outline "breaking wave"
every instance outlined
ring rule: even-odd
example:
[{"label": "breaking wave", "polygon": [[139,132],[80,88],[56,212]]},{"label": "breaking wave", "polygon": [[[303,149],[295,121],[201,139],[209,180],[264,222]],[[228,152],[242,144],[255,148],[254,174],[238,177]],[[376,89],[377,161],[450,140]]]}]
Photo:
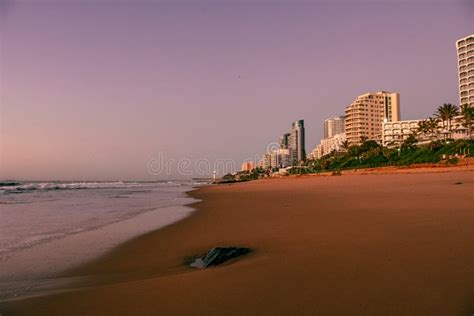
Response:
[{"label": "breaking wave", "polygon": [[116,182],[22,182],[0,182],[0,192],[7,193],[19,193],[35,191],[67,190],[99,189],[124,188],[141,188],[176,185],[176,186],[193,184],[186,181],[175,181],[153,182],[125,182],[120,181]]}]

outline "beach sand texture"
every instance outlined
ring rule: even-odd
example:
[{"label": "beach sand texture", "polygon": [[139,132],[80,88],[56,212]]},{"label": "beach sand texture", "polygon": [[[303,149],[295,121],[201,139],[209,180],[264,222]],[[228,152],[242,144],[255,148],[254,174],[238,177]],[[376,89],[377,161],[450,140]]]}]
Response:
[{"label": "beach sand texture", "polygon": [[[272,179],[238,184],[203,187],[190,194],[203,201],[193,205],[199,210],[180,222],[129,241],[101,258],[72,271],[67,271],[66,276],[87,276],[91,279],[106,280],[108,284],[88,286],[71,292],[1,303],[0,310],[2,315],[21,314],[76,315],[93,314],[127,314],[184,315],[195,314],[224,315],[239,314],[298,315],[471,315],[474,311],[474,171],[441,173],[358,175]],[[217,267],[201,270],[189,269],[185,264],[189,257],[201,254],[213,247],[227,245],[251,247],[254,251],[250,254]]]}]

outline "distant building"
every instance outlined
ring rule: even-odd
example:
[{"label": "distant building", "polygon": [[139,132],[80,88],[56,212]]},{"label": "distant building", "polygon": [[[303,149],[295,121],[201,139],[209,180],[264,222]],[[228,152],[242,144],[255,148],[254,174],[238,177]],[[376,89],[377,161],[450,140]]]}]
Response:
[{"label": "distant building", "polygon": [[305,144],[305,135],[304,120],[299,120],[294,122],[293,122],[289,138],[289,142],[288,147],[291,151],[292,155],[292,164],[296,164],[306,159]]},{"label": "distant building", "polygon": [[308,157],[310,159],[319,159],[324,156],[329,154],[332,152],[339,152],[344,151],[343,144],[343,143],[346,139],[345,133],[340,133],[333,136],[334,137],[326,138],[322,139],[320,143],[311,153]]},{"label": "distant building", "polygon": [[474,106],[474,34],[470,35],[460,39],[456,43],[458,66],[459,90],[460,98],[460,105],[463,106],[465,105]]},{"label": "distant building", "polygon": [[323,155],[326,155],[334,151],[339,152],[344,150],[342,145],[345,140],[346,140],[346,136],[345,133],[341,133],[337,134],[332,137],[321,140],[322,149],[323,151]]},{"label": "distant building", "polygon": [[373,93],[367,93],[360,96],[349,105],[345,111],[345,131],[347,139],[351,144],[359,144],[362,136],[375,141],[382,143],[382,124],[385,122],[395,122],[400,120],[400,97],[398,93],[394,93],[383,91]]},{"label": "distant building", "polygon": [[324,138],[330,138],[334,136],[335,135],[343,133],[345,131],[344,120],[344,116],[339,116],[341,117],[335,117],[329,118],[324,121]]},{"label": "distant building", "polygon": [[274,151],[270,153],[270,164],[271,168],[279,168],[280,162],[280,158],[277,150],[274,150]]},{"label": "distant building", "polygon": [[258,168],[259,167],[263,169],[267,169],[271,168],[271,154],[267,153],[265,153],[260,160],[258,164]]},{"label": "distant building", "polygon": [[279,149],[273,150],[270,154],[270,162],[271,168],[285,168],[289,166],[290,166],[290,150],[288,149],[281,148]]},{"label": "distant building", "polygon": [[279,168],[285,168],[291,165],[291,153],[290,149],[285,149],[283,148],[278,150],[279,160]]},{"label": "distant building", "polygon": [[383,140],[382,145],[388,147],[397,147],[401,145],[406,138],[412,134],[415,134],[418,142],[421,143],[427,143],[433,140],[449,138],[455,139],[465,139],[470,138],[466,128],[462,125],[462,116],[458,116],[453,119],[450,132],[444,125],[442,121],[438,121],[437,128],[433,133],[429,132],[424,134],[419,131],[419,122],[424,120],[406,120],[394,122],[385,122],[383,125]]},{"label": "distant building", "polygon": [[285,149],[287,149],[289,145],[290,133],[285,133],[280,137],[279,142],[280,148]]},{"label": "distant building", "polygon": [[401,145],[404,140],[412,134],[418,132],[419,123],[423,120],[405,120],[403,121],[391,122],[387,122],[383,123],[383,138],[382,145],[388,147],[397,147]]},{"label": "distant building", "polygon": [[256,168],[254,168],[254,163],[251,161],[246,161],[242,163],[242,171],[251,171]]},{"label": "distant building", "polygon": [[308,159],[315,160],[320,159],[323,155],[323,146],[320,144],[318,144],[314,150],[308,155]]}]

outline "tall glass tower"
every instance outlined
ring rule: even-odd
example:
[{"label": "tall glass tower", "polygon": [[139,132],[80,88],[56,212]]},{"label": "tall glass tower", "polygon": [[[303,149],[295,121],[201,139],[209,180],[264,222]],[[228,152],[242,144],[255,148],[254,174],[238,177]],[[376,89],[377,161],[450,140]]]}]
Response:
[{"label": "tall glass tower", "polygon": [[302,161],[306,160],[305,141],[305,135],[304,120],[299,120],[292,123],[292,126],[290,134],[289,143],[289,149],[291,150],[292,160],[292,164],[297,164]]}]

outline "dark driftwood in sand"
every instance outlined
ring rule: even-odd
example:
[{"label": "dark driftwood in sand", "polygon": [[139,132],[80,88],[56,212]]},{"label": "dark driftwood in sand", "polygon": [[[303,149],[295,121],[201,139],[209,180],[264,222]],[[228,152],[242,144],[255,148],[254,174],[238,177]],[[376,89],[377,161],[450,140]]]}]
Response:
[{"label": "dark driftwood in sand", "polygon": [[217,265],[221,264],[233,258],[244,255],[250,252],[250,248],[234,247],[215,247],[208,251],[208,253],[204,256],[198,258],[189,266],[195,268],[206,268],[210,266]]}]

